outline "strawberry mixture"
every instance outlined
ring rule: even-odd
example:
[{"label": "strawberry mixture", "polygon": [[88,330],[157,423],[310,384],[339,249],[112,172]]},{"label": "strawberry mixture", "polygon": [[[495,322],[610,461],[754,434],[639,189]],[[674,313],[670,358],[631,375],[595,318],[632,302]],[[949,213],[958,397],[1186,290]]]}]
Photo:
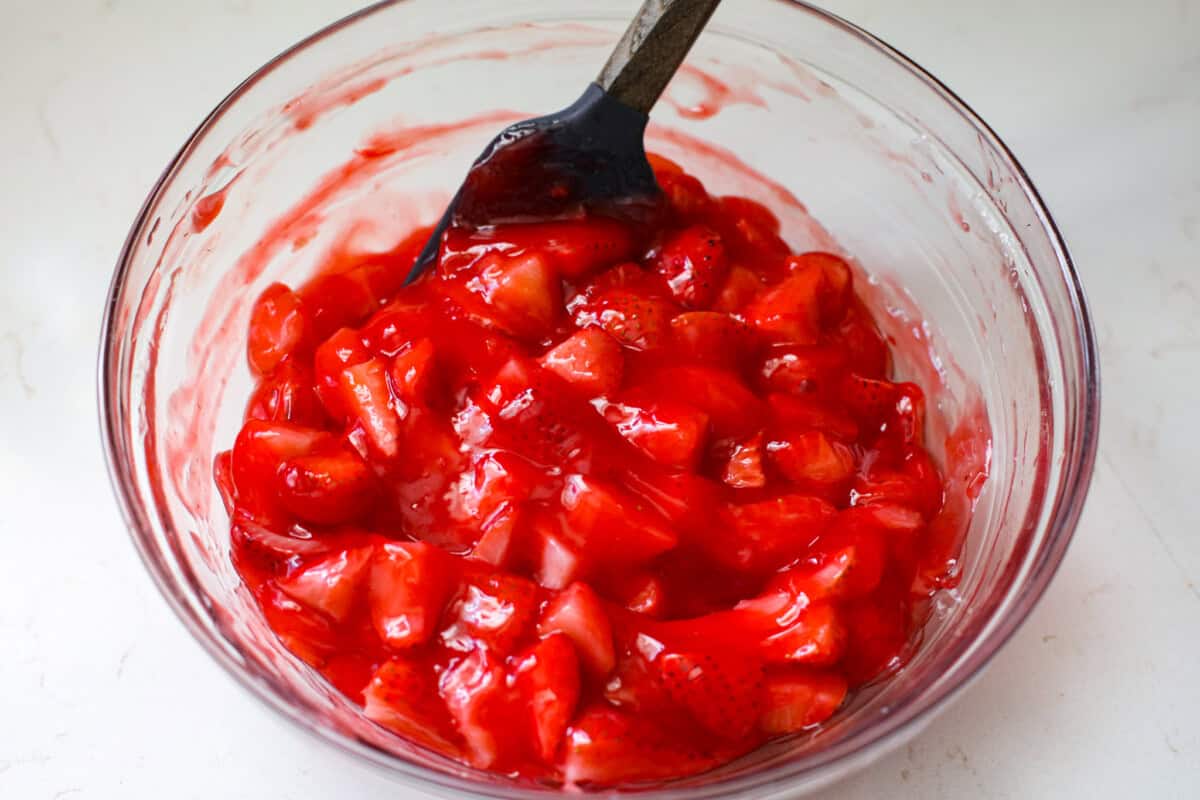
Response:
[{"label": "strawberry mixture", "polygon": [[302,287],[270,286],[254,306],[248,338],[249,362],[258,382],[233,449],[217,457],[215,475],[231,514],[234,563],[285,646],[362,706],[367,717],[416,743],[469,765],[545,783],[593,787],[675,778],[711,769],[778,737],[815,729],[832,716],[856,688],[899,669],[914,642],[930,595],[952,562],[929,529],[943,502],[943,481],[924,446],[922,390],[890,379],[890,351],[856,292],[849,264],[835,254],[791,252],[770,209],[742,197],[714,197],[675,163],[654,158],[665,201],[653,224],[599,217],[448,232],[436,268],[410,288],[400,286],[429,231],[416,230],[391,252],[339,260]]}]

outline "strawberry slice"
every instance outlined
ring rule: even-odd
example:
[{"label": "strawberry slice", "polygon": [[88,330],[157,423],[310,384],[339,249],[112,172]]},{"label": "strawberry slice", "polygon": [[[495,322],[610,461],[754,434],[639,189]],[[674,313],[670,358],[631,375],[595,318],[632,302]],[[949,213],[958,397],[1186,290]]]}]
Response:
[{"label": "strawberry slice", "polygon": [[427,748],[454,758],[462,758],[462,747],[446,713],[446,707],[438,696],[434,675],[429,668],[403,659],[393,658],[378,667],[364,691],[364,713],[367,718]]},{"label": "strawberry slice", "polygon": [[341,388],[342,374],[343,369],[367,361],[371,356],[358,332],[348,328],[342,328],[319,345],[314,353],[313,366],[316,393],[330,415],[339,420],[345,420],[350,413],[345,405]]},{"label": "strawberry slice", "polygon": [[702,453],[707,437],[709,422],[708,415],[687,404],[668,400],[655,402],[644,392],[632,392],[619,403],[607,403],[600,407],[604,417],[625,439],[640,449],[656,462],[668,467],[686,470],[694,469]]},{"label": "strawberry slice", "polygon": [[521,706],[527,710],[537,754],[545,761],[552,762],[562,742],[564,734],[579,702],[581,683],[578,657],[566,635],[554,634],[542,640],[514,659],[512,682]]},{"label": "strawberry slice", "polygon": [[615,596],[626,609],[654,619],[664,618],[667,611],[667,591],[663,581],[659,576],[651,574],[634,574],[609,577],[608,587],[609,596]]},{"label": "strawberry slice", "polygon": [[354,452],[340,449],[329,453],[300,455],[289,458],[279,467],[276,494],[281,505],[297,518],[306,522],[327,525],[344,523],[363,518],[370,513],[380,497],[380,488],[376,477],[367,464]]},{"label": "strawberry slice", "polygon": [[623,357],[620,345],[610,336],[598,328],[587,328],[574,334],[544,354],[538,361],[542,366],[557,374],[570,384],[576,387],[585,395],[590,397],[610,395],[621,386],[623,370]]},{"label": "strawberry slice", "polygon": [[251,313],[247,345],[248,360],[253,371],[259,375],[268,375],[288,356],[303,351],[312,344],[312,327],[302,300],[286,286],[280,283],[275,283],[266,288],[256,301]]},{"label": "strawberry slice", "polygon": [[539,633],[544,636],[556,633],[564,633],[575,647],[583,664],[593,676],[603,678],[611,672],[616,662],[611,624],[601,600],[587,584],[577,582],[571,584],[548,604],[538,625]]},{"label": "strawberry slice", "polygon": [[307,565],[277,582],[280,588],[291,597],[339,622],[345,621],[363,591],[363,578],[371,558],[371,548],[363,547],[338,552]]},{"label": "strawberry slice", "polygon": [[822,271],[817,268],[800,269],[773,288],[759,295],[745,310],[745,319],[765,337],[776,342],[803,345],[816,345],[820,332],[820,314],[819,295],[823,288],[824,281]]},{"label": "strawberry slice", "polygon": [[762,262],[774,262],[788,255],[790,250],[780,236],[780,222],[776,215],[763,205],[749,198],[737,196],[720,197],[713,218],[724,234],[733,252],[753,263]]},{"label": "strawberry slice", "polygon": [[681,170],[663,169],[655,167],[656,178],[671,210],[678,221],[683,222],[697,220],[708,217],[713,206],[713,201],[699,180]]},{"label": "strawberry slice", "polygon": [[319,427],[326,422],[325,412],[314,390],[315,377],[307,363],[288,357],[276,366],[274,370],[259,383],[247,406],[244,419],[257,419],[270,422],[279,421],[314,427]]},{"label": "strawberry slice", "polygon": [[442,674],[439,683],[439,691],[452,718],[467,747],[467,757],[476,768],[487,769],[497,764],[511,762],[520,752],[523,742],[511,733],[511,721],[521,707],[508,683],[508,679],[501,661],[484,648],[476,648]]},{"label": "strawberry slice", "polygon": [[836,712],[847,694],[848,686],[845,678],[835,673],[827,672],[806,671],[772,675],[766,679],[764,709],[759,722],[760,730],[771,736],[791,734],[824,722]]},{"label": "strawberry slice", "polygon": [[735,755],[737,751],[731,748],[720,749],[706,746],[689,737],[663,731],[651,719],[615,709],[603,703],[597,703],[584,710],[567,730],[565,749],[561,766],[564,780],[569,788],[610,787],[631,782],[684,777],[709,770]]},{"label": "strawberry slice", "polygon": [[704,308],[710,305],[720,287],[728,268],[728,263],[724,244],[719,234],[711,228],[701,225],[694,225],[675,233],[666,240],[652,263],[652,267],[665,281],[672,294],[679,303],[689,308]]},{"label": "strawberry slice", "polygon": [[578,547],[585,559],[598,565],[632,564],[648,560],[675,547],[678,542],[677,536],[652,512],[616,487],[589,476],[571,475],[565,480],[561,500],[564,511],[564,533],[567,539]]},{"label": "strawberry slice", "polygon": [[903,449],[899,465],[892,467],[885,465],[873,465],[866,475],[855,481],[853,493],[855,506],[867,506],[883,504],[913,509],[919,512],[927,519],[931,519],[942,506],[944,489],[937,469],[926,451],[919,446],[909,445]]},{"label": "strawberry slice", "polygon": [[312,328],[318,341],[324,339],[340,328],[360,324],[365,318],[378,309],[378,300],[359,276],[345,273],[335,273],[317,276],[298,291],[310,315]]},{"label": "strawberry slice", "polygon": [[448,607],[446,613],[447,624],[441,634],[442,641],[449,648],[461,651],[469,650],[482,643],[500,657],[513,653],[519,641],[535,628],[539,601],[538,586],[531,581],[509,573],[492,573],[473,577],[466,581]]},{"label": "strawberry slice", "polygon": [[389,542],[380,546],[376,552],[370,570],[368,596],[371,622],[381,641],[389,648],[399,650],[415,647],[429,641],[435,632],[452,588],[451,580],[452,568],[449,556],[437,547],[421,542]]},{"label": "strawberry slice", "polygon": [[845,482],[853,476],[856,466],[854,454],[849,447],[831,439],[819,431],[806,432],[774,437],[766,444],[766,450],[773,465],[792,482],[803,485],[829,486]]},{"label": "strawberry slice", "polygon": [[512,502],[505,502],[500,505],[482,522],[480,530],[481,534],[470,554],[471,558],[500,567],[505,567],[514,559],[517,546],[517,536],[521,515],[520,511]]},{"label": "strawberry slice", "polygon": [[837,348],[820,345],[776,345],[765,352],[758,370],[761,387],[767,392],[801,393],[837,391],[840,377],[848,363],[845,352]]},{"label": "strawberry slice", "polygon": [[665,652],[656,661],[663,687],[673,703],[687,711],[693,719],[714,736],[736,741],[746,736],[757,725],[763,706],[764,669],[760,660],[739,652],[727,650],[723,652]]},{"label": "strawberry slice", "polygon": [[760,276],[751,269],[735,264],[730,270],[724,282],[718,291],[712,306],[715,311],[727,313],[734,313],[741,312],[763,289],[763,282]]},{"label": "strawberry slice", "polygon": [[234,444],[230,459],[230,476],[240,504],[252,504],[256,507],[270,507],[275,504],[279,483],[278,477],[281,467],[287,459],[310,453],[320,447],[328,446],[334,439],[326,432],[289,423],[248,420],[242,428]]},{"label": "strawberry slice", "polygon": [[730,369],[737,369],[753,346],[752,333],[746,324],[728,314],[714,311],[690,311],[679,315],[671,320],[673,343],[679,357],[684,360]]},{"label": "strawberry slice", "polygon": [[583,328],[595,326],[602,328],[622,345],[638,351],[651,350],[670,343],[670,321],[676,312],[676,307],[666,300],[628,289],[612,289],[598,294],[593,298],[585,298],[578,306],[572,305],[576,327]]},{"label": "strawberry slice", "polygon": [[328,658],[337,648],[338,637],[332,623],[326,616],[315,612],[306,605],[296,600],[276,586],[268,583],[256,594],[265,619],[271,629],[288,650],[310,665],[319,669],[327,662]]},{"label": "strawberry slice", "polygon": [[338,378],[338,387],[340,391],[340,404],[352,421],[363,431],[373,453],[384,459],[393,459],[399,454],[400,422],[397,405],[389,390],[386,362],[378,358],[371,358],[364,362],[343,368]]},{"label": "strawberry slice", "polygon": [[760,488],[766,485],[767,478],[764,469],[764,438],[761,431],[749,439],[735,445],[723,470],[722,479],[725,484],[733,488]]},{"label": "strawberry slice", "polygon": [[885,379],[891,370],[891,353],[869,312],[860,301],[852,300],[841,321],[829,334],[830,343],[846,352],[850,367],[854,372],[868,378]]},{"label": "strawberry slice", "polygon": [[764,592],[781,591],[794,596],[803,595],[809,602],[860,597],[870,594],[879,584],[886,566],[887,554],[883,539],[879,532],[850,512],[840,513],[830,530],[822,535],[805,562],[780,573],[771,580]]},{"label": "strawberry slice", "polygon": [[823,602],[814,603],[805,607],[797,614],[794,609],[804,602],[792,599],[790,609],[777,619],[796,618],[782,630],[766,637],[762,651],[763,657],[770,663],[786,663],[813,666],[826,666],[836,663],[845,652],[847,640],[846,628],[839,612],[832,604]]}]

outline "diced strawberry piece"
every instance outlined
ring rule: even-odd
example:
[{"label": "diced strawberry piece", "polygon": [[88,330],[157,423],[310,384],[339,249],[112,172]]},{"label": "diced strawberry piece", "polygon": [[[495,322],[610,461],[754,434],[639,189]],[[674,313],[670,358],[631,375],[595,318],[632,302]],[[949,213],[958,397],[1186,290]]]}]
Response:
[{"label": "diced strawberry piece", "polygon": [[634,392],[621,402],[604,404],[602,414],[624,438],[663,466],[687,470],[694,469],[702,453],[709,426],[708,415],[684,403],[669,401],[649,402],[646,393]]},{"label": "diced strawberry piece", "polygon": [[486,769],[517,756],[523,743],[511,733],[511,720],[519,708],[513,691],[508,685],[507,676],[500,660],[482,647],[474,650],[441,675],[439,689],[447,708],[467,746],[467,754],[472,764],[478,768]]},{"label": "diced strawberry piece", "polygon": [[520,703],[527,710],[537,754],[546,762],[553,762],[566,730],[579,702],[581,684],[579,662],[574,648],[566,636],[556,634],[542,640],[515,658],[513,684]]},{"label": "diced strawberry piece", "polygon": [[446,714],[446,707],[440,698],[432,670],[425,666],[401,659],[392,659],[382,664],[372,677],[364,693],[364,713],[367,718],[421,745],[451,757],[462,757],[461,746]]},{"label": "diced strawberry piece", "polygon": [[656,178],[666,198],[669,207],[678,221],[689,221],[702,219],[709,215],[713,202],[699,180],[681,171],[668,170],[662,171],[655,169]]},{"label": "diced strawberry piece", "polygon": [[739,312],[749,304],[763,289],[763,282],[757,273],[745,267],[735,264],[729,271],[727,277],[717,293],[713,306],[714,311],[729,313]]},{"label": "diced strawberry piece", "polygon": [[805,562],[785,570],[773,578],[763,594],[779,591],[795,596],[803,595],[810,603],[828,600],[860,597],[871,593],[880,583],[886,564],[886,549],[881,535],[873,526],[864,524],[851,510],[839,514],[831,529],[822,535]]},{"label": "diced strawberry piece", "polygon": [[882,379],[886,378],[891,368],[891,354],[883,338],[871,317],[860,302],[852,301],[843,318],[836,328],[831,332],[830,342],[846,351],[850,367],[854,372],[867,378]]},{"label": "diced strawberry piece", "polygon": [[341,388],[341,376],[344,368],[366,362],[371,357],[358,332],[347,327],[339,330],[318,346],[314,354],[313,365],[316,392],[322,403],[330,414],[337,419],[344,420],[349,414],[343,398]]},{"label": "diced strawberry piece", "polygon": [[515,505],[509,502],[504,502],[493,511],[481,524],[481,535],[471,552],[470,557],[499,567],[506,567],[513,558],[516,547],[517,532],[521,513]]},{"label": "diced strawberry piece", "polygon": [[553,590],[563,589],[584,575],[586,567],[584,558],[577,544],[569,540],[563,535],[560,525],[544,521],[534,527],[533,549],[534,577],[541,586]]},{"label": "diced strawberry piece", "polygon": [[326,432],[289,423],[251,420],[246,422],[235,441],[230,462],[230,474],[239,499],[243,503],[256,496],[268,501],[273,498],[278,488],[278,476],[282,465],[287,459],[310,453],[315,449],[332,441],[332,437]]},{"label": "diced strawberry piece", "polygon": [[719,203],[723,216],[730,218],[744,219],[762,230],[775,234],[780,233],[781,223],[777,216],[769,209],[761,203],[746,197],[730,195],[719,198]]},{"label": "diced strawberry piece", "polygon": [[840,408],[814,394],[791,395],[774,393],[767,397],[772,422],[778,427],[785,429],[816,430],[845,442],[853,442],[859,437],[859,428],[857,423]]},{"label": "diced strawberry piece", "polygon": [[342,327],[358,325],[369,315],[378,309],[378,302],[360,276],[339,273],[319,276],[300,289],[300,294],[311,315],[312,327],[316,340],[323,340]]},{"label": "diced strawberry piece", "polygon": [[764,336],[775,342],[803,345],[816,344],[820,331],[820,317],[819,294],[823,285],[823,277],[820,269],[810,268],[798,271],[773,288],[768,290],[755,299],[745,310],[745,319]]},{"label": "diced strawberry piece", "polygon": [[649,510],[615,487],[591,477],[572,475],[566,479],[561,497],[567,538],[577,545],[586,558],[598,564],[627,564],[645,561],[676,546],[678,537]]},{"label": "diced strawberry piece", "polygon": [[623,604],[628,609],[655,619],[665,617],[667,605],[667,594],[662,580],[653,575],[634,575],[624,581]]},{"label": "diced strawberry piece", "polygon": [[348,450],[337,450],[329,453],[300,455],[289,458],[279,467],[276,492],[281,505],[298,518],[307,522],[329,525],[343,523],[362,518],[372,510],[379,497],[379,486],[375,475],[364,461],[356,454]]},{"label": "diced strawberry piece", "polygon": [[259,603],[267,623],[286,648],[311,666],[320,668],[337,647],[337,636],[329,619],[292,598],[276,586],[268,584],[258,594]]},{"label": "diced strawberry piece", "polygon": [[670,321],[677,309],[666,300],[625,289],[613,289],[598,294],[574,309],[575,323],[580,329],[598,325],[620,343],[634,350],[650,350],[668,344],[670,340]]},{"label": "diced strawberry piece", "polygon": [[855,482],[853,492],[855,505],[876,505],[881,503],[915,509],[929,519],[942,507],[944,489],[939,473],[926,451],[918,446],[910,445],[905,447],[900,463],[897,468],[890,468],[873,466],[865,477],[861,477]]},{"label": "diced strawberry piece", "polygon": [[759,722],[760,729],[765,733],[772,736],[791,734],[816,725],[830,718],[845,698],[848,688],[845,678],[833,672],[790,672],[771,676],[766,679],[764,710]]},{"label": "diced strawberry piece", "polygon": [[546,256],[539,252],[519,251],[512,254],[492,252],[482,257],[474,267],[474,273],[462,285],[464,291],[457,294],[470,308],[512,335],[527,338],[537,338],[551,330],[562,309],[561,282]]},{"label": "diced strawberry piece", "polygon": [[364,587],[362,580],[371,558],[371,548],[355,548],[326,556],[279,580],[278,585],[285,593],[309,607],[325,614],[339,622],[344,621],[361,595]]},{"label": "diced strawberry piece", "polygon": [[635,261],[627,261],[616,265],[593,277],[567,305],[573,311],[576,307],[611,290],[618,289],[647,289],[652,288],[661,292],[661,288],[657,283],[657,277]]},{"label": "diced strawberry piece", "polygon": [[326,417],[324,410],[314,390],[314,377],[311,369],[306,363],[289,357],[283,361],[266,377],[261,381],[251,398],[245,414],[246,419],[257,419],[271,422],[280,421],[315,427],[324,424]]},{"label": "diced strawberry piece", "polygon": [[400,422],[395,401],[389,390],[386,364],[382,359],[372,358],[364,362],[343,368],[339,377],[340,403],[351,420],[361,428],[373,452],[384,459],[393,459],[399,454]]},{"label": "diced strawberry piece", "polygon": [[365,691],[376,671],[377,660],[373,655],[351,652],[344,652],[331,655],[320,668],[320,672],[330,684],[360,706],[365,703]]},{"label": "diced strawberry piece", "polygon": [[427,407],[436,400],[441,391],[441,384],[432,342],[428,339],[422,338],[392,359],[389,369],[392,384],[396,399],[409,406]]},{"label": "diced strawberry piece", "polygon": [[766,391],[787,393],[836,392],[838,388],[837,382],[847,365],[846,353],[837,348],[815,345],[784,345],[770,348],[765,354],[758,371],[762,386]]},{"label": "diced strawberry piece", "polygon": [[378,548],[372,563],[369,579],[369,601],[371,621],[382,642],[391,649],[405,649],[428,642],[435,632],[452,588],[452,574],[449,556],[437,547],[422,542],[388,542]]},{"label": "diced strawberry piece", "polygon": [[834,254],[823,252],[810,252],[789,257],[786,262],[787,269],[791,272],[796,273],[815,268],[820,271],[822,281],[819,293],[819,301],[822,324],[826,325],[833,324],[841,320],[845,313],[852,295],[852,271],[848,263],[842,258]]},{"label": "diced strawberry piece", "polygon": [[890,672],[899,666],[908,641],[906,618],[907,611],[901,603],[885,604],[882,600],[874,602],[866,601],[851,605],[845,609],[845,624],[850,636],[842,667],[848,679],[856,685],[866,682],[885,672]]},{"label": "diced strawberry piece", "polygon": [[697,224],[674,234],[666,240],[653,262],[653,269],[662,276],[675,299],[685,307],[694,308],[704,308],[710,305],[722,283],[728,268],[725,246],[719,234],[711,228]]},{"label": "diced strawberry piece", "polygon": [[766,478],[763,461],[764,436],[761,432],[743,442],[735,445],[723,471],[722,479],[725,484],[733,488],[760,488],[766,485]]},{"label": "diced strawberry piece", "polygon": [[574,334],[547,352],[539,360],[540,364],[558,375],[589,397],[610,395],[621,386],[624,359],[620,345],[604,331],[597,328],[587,328]]},{"label": "diced strawberry piece", "polygon": [[740,652],[726,650],[722,652],[668,652],[661,654],[656,662],[665,691],[674,703],[684,709],[704,728],[714,736],[736,741],[747,735],[757,724],[762,709],[764,672],[762,663],[756,657]]},{"label": "diced strawberry piece", "polygon": [[763,644],[762,653],[767,662],[779,664],[785,663],[813,666],[826,666],[836,663],[845,652],[847,639],[846,628],[835,605],[825,602],[818,602],[805,605],[807,598],[791,598],[792,608],[777,616],[776,620],[793,620],[782,629],[767,636]]},{"label": "diced strawberry piece", "polygon": [[724,516],[728,529],[704,542],[710,554],[720,562],[733,568],[757,572],[776,568],[801,557],[826,528],[835,515],[834,507],[819,498],[803,495],[786,495],[772,499],[728,507]]},{"label": "diced strawberry piece", "polygon": [[747,198],[730,196],[721,198],[713,221],[723,233],[732,253],[753,263],[775,263],[789,255],[790,249],[785,241],[779,235],[780,223],[773,213],[760,204]]},{"label": "diced strawberry piece", "polygon": [[603,677],[612,671],[615,661],[612,628],[601,600],[587,584],[577,582],[570,585],[549,603],[543,613],[538,629],[542,635],[564,633],[576,648],[583,664],[594,676]]},{"label": "diced strawberry piece", "polygon": [[[617,220],[601,217],[593,217],[586,220],[560,220],[544,222],[506,225],[497,228],[488,238],[516,249],[542,252],[561,276],[574,280],[585,276],[601,268],[627,260],[634,255],[634,242],[628,227]],[[475,234],[473,238],[479,238],[480,234]]]},{"label": "diced strawberry piece", "polygon": [[301,352],[312,344],[312,328],[301,298],[283,284],[275,283],[268,287],[257,300],[251,313],[247,349],[250,366],[259,375],[269,375],[287,356]]},{"label": "diced strawberry piece", "polygon": [[598,703],[583,711],[568,729],[562,765],[563,777],[569,787],[609,787],[630,782],[682,777],[709,770],[737,753],[712,749],[675,733],[668,733],[655,726],[651,719],[615,709],[603,703]]},{"label": "diced strawberry piece", "polygon": [[641,383],[640,388],[651,396],[677,399],[706,413],[709,417],[714,435],[718,437],[737,437],[751,433],[760,425],[765,411],[761,401],[731,372],[710,367],[689,365],[665,367],[658,370]]},{"label": "diced strawberry piece", "polygon": [[766,444],[766,450],[772,462],[781,473],[794,483],[824,486],[841,483],[850,479],[855,471],[855,460],[853,452],[840,442],[832,441],[824,434],[818,431],[808,431],[803,433],[774,437]]},{"label": "diced strawberry piece", "polygon": [[676,316],[671,322],[674,347],[681,358],[699,363],[732,369],[737,369],[753,346],[752,335],[746,324],[725,313],[710,311],[691,311]]},{"label": "diced strawberry piece", "polygon": [[480,641],[500,657],[513,653],[518,643],[534,628],[539,603],[538,586],[527,579],[507,573],[493,573],[469,579],[451,602],[446,612],[446,618],[449,623],[442,632],[442,640],[449,648],[462,650],[470,649]]}]

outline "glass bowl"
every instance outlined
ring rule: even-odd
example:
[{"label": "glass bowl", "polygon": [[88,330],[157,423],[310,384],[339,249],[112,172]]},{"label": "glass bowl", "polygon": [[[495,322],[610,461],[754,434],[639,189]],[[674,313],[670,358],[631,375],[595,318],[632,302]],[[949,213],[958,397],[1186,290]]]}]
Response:
[{"label": "glass bowl", "polygon": [[[742,0],[723,7],[653,115],[650,146],[697,173],[714,191],[748,193],[779,210],[794,248],[839,247],[858,260],[862,289],[882,314],[901,375],[916,376],[937,398],[929,438],[965,513],[967,493],[978,493],[954,584],[937,593],[917,652],[900,674],[860,692],[823,732],[775,742],[716,772],[639,790],[674,798],[793,796],[833,780],[910,737],[973,678],[1012,634],[1047,587],[1073,534],[1092,472],[1099,420],[1095,341],[1080,284],[1057,229],[1026,175],[996,135],[952,93],[910,61],[864,31],[806,4],[778,0]],[[383,250],[402,229],[434,220],[483,143],[508,121],[565,106],[593,78],[632,10],[631,0],[593,1],[585,15],[555,0],[408,0],[373,6],[314,35],[257,71],[209,115],[159,179],[135,222],[117,265],[104,320],[99,367],[101,422],[113,483],[136,546],[162,593],[203,647],[257,697],[295,724],[389,772],[399,783],[498,797],[530,797],[557,791],[466,768],[420,749],[370,723],[272,636],[230,564],[228,520],[211,478],[212,456],[232,443],[251,384],[243,353],[250,302],[273,280],[302,281],[332,245]],[[981,492],[969,476],[984,463],[991,473]]]}]

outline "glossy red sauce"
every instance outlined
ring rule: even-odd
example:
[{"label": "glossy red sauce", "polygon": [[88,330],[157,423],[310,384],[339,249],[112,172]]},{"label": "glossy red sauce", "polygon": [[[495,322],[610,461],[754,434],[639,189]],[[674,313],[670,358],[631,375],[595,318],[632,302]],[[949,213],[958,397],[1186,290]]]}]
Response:
[{"label": "glossy red sauce", "polygon": [[668,211],[651,229],[605,218],[521,225],[446,236],[437,268],[412,287],[400,287],[428,231],[417,230],[388,253],[338,257],[305,286],[268,288],[253,311],[247,353],[258,383],[233,449],[217,457],[215,475],[231,514],[234,563],[282,641],[387,728],[467,764],[536,780],[593,787],[685,776],[722,764],[777,736],[815,728],[836,712],[848,693],[899,668],[911,650],[926,602],[953,571],[959,539],[938,528],[946,485],[925,448],[924,394],[918,385],[891,381],[891,355],[840,256],[791,252],[770,209],[741,197],[710,197],[700,182],[669,161],[656,159]]}]

